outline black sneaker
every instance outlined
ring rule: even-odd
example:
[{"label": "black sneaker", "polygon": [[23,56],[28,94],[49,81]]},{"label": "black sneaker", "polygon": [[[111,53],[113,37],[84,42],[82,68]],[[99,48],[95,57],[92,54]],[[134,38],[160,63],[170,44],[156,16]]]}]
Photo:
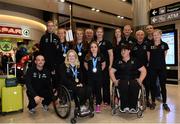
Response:
[{"label": "black sneaker", "polygon": [[148,100],[146,103],[146,107],[150,107],[151,104]]},{"label": "black sneaker", "polygon": [[156,106],[155,102],[152,102],[151,106],[150,104],[150,110],[154,110]]},{"label": "black sneaker", "polygon": [[170,112],[170,109],[166,103],[164,103],[163,106],[164,110],[167,110],[165,111]]}]

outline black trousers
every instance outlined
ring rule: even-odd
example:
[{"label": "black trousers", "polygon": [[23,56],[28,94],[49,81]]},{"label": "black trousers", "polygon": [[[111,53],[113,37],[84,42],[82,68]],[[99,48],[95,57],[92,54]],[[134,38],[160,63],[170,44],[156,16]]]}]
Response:
[{"label": "black trousers", "polygon": [[89,87],[83,86],[85,87],[75,87],[72,89],[73,93],[74,103],[75,101],[75,105],[79,110],[80,108],[80,106],[85,105],[86,102],[89,98],[89,103],[92,110],[93,108],[93,102],[91,89]]},{"label": "black trousers", "polygon": [[[42,105],[47,105],[47,106],[51,103],[52,99],[52,95],[51,92],[46,92],[38,94],[39,96],[44,98],[43,102],[42,100]],[[27,92],[28,101],[29,99],[28,108],[30,109],[35,108],[37,105],[34,99],[31,95],[30,92],[27,91],[26,94]]]},{"label": "black trousers", "polygon": [[97,78],[92,78],[88,79],[88,87],[90,87],[92,92],[93,92],[93,96],[95,96],[96,100],[96,105],[100,105],[102,102],[101,86],[102,82],[102,78],[100,77],[95,77]]},{"label": "black trousers", "polygon": [[110,83],[109,70],[110,69],[106,68],[105,69],[103,72],[103,81],[102,85],[103,91],[103,102],[109,104],[110,104]]},{"label": "black trousers", "polygon": [[120,95],[121,104],[121,108],[122,110],[126,107],[132,108],[136,109],[137,105],[137,101],[140,88],[141,88],[137,81],[135,80],[127,81],[129,80],[123,80],[122,82],[122,79],[119,83],[118,87]]},{"label": "black trousers", "polygon": [[155,69],[151,68],[149,69],[150,71],[150,79],[151,83],[150,81],[151,92],[152,102],[155,102],[155,98],[157,90],[157,86],[156,85],[157,81],[157,77],[159,78],[159,82],[161,90],[162,100],[163,98],[163,103],[166,103],[167,97],[166,82],[166,71],[165,67],[164,69]]}]

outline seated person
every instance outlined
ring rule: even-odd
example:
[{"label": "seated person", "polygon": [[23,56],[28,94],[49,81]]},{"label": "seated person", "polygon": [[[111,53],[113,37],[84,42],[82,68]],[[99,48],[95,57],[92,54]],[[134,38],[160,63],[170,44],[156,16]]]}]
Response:
[{"label": "seated person", "polygon": [[51,85],[51,81],[50,72],[46,69],[44,68],[45,60],[43,56],[39,54],[40,55],[37,55],[34,62],[35,62],[35,65],[28,69],[26,74],[25,77],[25,82],[27,89],[27,94],[29,101],[28,108],[30,113],[33,114],[35,113],[35,107],[39,104],[41,103],[43,106],[44,111],[48,111],[48,105],[51,103],[52,99]]},{"label": "seated person", "polygon": [[122,58],[117,60],[113,65],[110,71],[110,75],[112,82],[113,80],[114,85],[118,87],[120,95],[121,105],[121,109],[119,109],[123,112],[131,110],[129,111],[131,112],[136,112],[137,104],[137,100],[140,87],[141,89],[142,82],[144,79],[146,75],[146,70],[144,66],[136,59],[131,57],[130,54],[131,49],[130,46],[126,45],[124,45],[123,47],[122,45],[121,52]]},{"label": "seated person", "polygon": [[[67,53],[67,56],[65,57],[65,61],[60,67],[58,70],[59,70],[60,78],[60,83],[61,83],[66,86],[69,90],[72,90],[72,94],[74,99],[76,108],[82,112],[88,110],[85,104],[88,98],[91,98],[88,96],[91,96],[91,92],[85,85],[82,81],[82,74],[80,66],[80,63],[78,59],[77,53],[73,50],[69,50]],[[93,104],[91,100],[90,103],[90,109],[93,110]]]}]

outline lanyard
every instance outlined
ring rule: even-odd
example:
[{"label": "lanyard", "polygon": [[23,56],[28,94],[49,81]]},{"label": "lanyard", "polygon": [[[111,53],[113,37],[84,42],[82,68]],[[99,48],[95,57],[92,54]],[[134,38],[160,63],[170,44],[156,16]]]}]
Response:
[{"label": "lanyard", "polygon": [[82,46],[84,44],[81,43],[79,44],[77,44],[78,53],[79,52],[81,52]]},{"label": "lanyard", "polygon": [[63,47],[63,44],[61,44],[64,55],[65,54],[67,50],[67,46],[65,44]]},{"label": "lanyard", "polygon": [[77,78],[77,74],[78,72],[76,67],[74,68],[75,67],[71,67],[72,73],[73,71],[73,76],[74,76],[76,80]]},{"label": "lanyard", "polygon": [[96,68],[97,62],[97,58],[93,58],[92,60],[93,64],[93,68]]}]

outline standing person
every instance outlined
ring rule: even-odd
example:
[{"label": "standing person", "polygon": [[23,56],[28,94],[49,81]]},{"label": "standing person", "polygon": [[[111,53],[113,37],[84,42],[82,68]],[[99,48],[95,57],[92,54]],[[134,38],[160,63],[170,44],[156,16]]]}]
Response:
[{"label": "standing person", "polygon": [[83,73],[83,81],[86,82],[87,82],[87,73],[84,67],[84,60],[87,53],[87,44],[85,43],[84,36],[84,30],[82,28],[78,28],[77,30],[76,28],[75,35],[75,39],[73,44],[73,48],[76,52],[78,56],[80,63],[80,67]]},{"label": "standing person", "polygon": [[95,94],[96,102],[96,107],[95,111],[98,113],[99,112],[101,112],[100,106],[102,102],[101,88],[103,75],[103,69],[104,71],[106,64],[105,66],[105,61],[103,57],[102,56],[101,54],[100,56],[99,50],[98,43],[94,41],[95,42],[91,42],[90,46],[90,50],[88,54],[86,56],[85,60],[84,65],[88,73],[88,86],[92,89],[94,96]]},{"label": "standing person", "polygon": [[87,45],[88,49],[91,49],[89,47],[91,42],[94,41],[94,30],[91,28],[87,28],[85,31],[85,41]]},{"label": "standing person", "polygon": [[119,59],[115,62],[114,63],[110,71],[110,76],[115,86],[117,86],[119,90],[121,106],[120,111],[124,112],[128,111],[133,112],[131,113],[137,112],[137,103],[139,92],[140,87],[146,75],[146,70],[145,68],[137,59],[130,56],[131,48],[129,45],[123,45],[121,49],[121,52],[122,58]]},{"label": "standing person", "polygon": [[[60,77],[60,82],[64,85],[70,90],[72,90],[72,94],[74,99],[75,105],[76,109],[82,112],[87,110],[87,107],[85,105],[87,99],[91,97],[91,91],[87,88],[82,79],[82,72],[80,68],[80,62],[79,62],[77,53],[73,50],[72,49],[67,52],[67,56],[65,58],[65,62],[61,65],[59,69],[59,73],[61,78]],[[94,101],[90,100],[90,109],[93,110],[93,102]]]},{"label": "standing person", "polygon": [[66,30],[63,28],[59,28],[57,32],[57,34],[59,38],[59,42],[57,44],[57,54],[56,58],[57,56],[56,60],[57,64],[56,63],[57,67],[57,68],[63,63],[64,63],[65,58],[69,49],[70,49],[70,44],[67,42],[65,36],[66,38]]},{"label": "standing person", "polygon": [[[132,50],[132,56],[140,61],[146,68],[148,71],[148,61],[147,56],[148,44],[145,40],[145,35],[144,31],[140,30],[138,30],[135,35],[136,37],[136,43]],[[144,86],[145,86],[146,94],[146,101],[147,107],[150,107],[149,97],[150,87],[149,74],[147,73],[146,77],[143,82]]]},{"label": "standing person", "polygon": [[87,53],[87,47],[85,43],[84,36],[84,30],[82,28],[78,28],[77,30],[76,28],[75,34],[75,38],[73,46],[74,49],[78,55],[80,63],[81,64],[83,64],[81,66],[84,67],[83,65],[84,64],[84,60],[85,56]]},{"label": "standing person", "polygon": [[145,38],[146,41],[147,39],[149,46],[152,42],[153,44],[153,37],[154,27],[151,25],[147,25],[145,28],[147,34]]},{"label": "standing person", "polygon": [[113,49],[111,42],[103,39],[104,31],[105,30],[101,27],[98,27],[96,31],[96,35],[97,37],[96,42],[99,44],[100,52],[104,57],[105,58],[106,66],[103,72],[103,85],[102,83],[103,87],[102,85],[103,89],[103,101],[105,106],[109,105],[110,103],[110,83],[109,70],[112,66],[113,60],[113,52],[112,47]]},{"label": "standing person", "polygon": [[35,57],[35,65],[28,69],[26,74],[25,77],[25,83],[26,83],[28,100],[29,100],[28,107],[30,113],[33,114],[35,113],[35,108],[38,104],[42,104],[43,105],[43,109],[44,111],[48,111],[48,105],[51,103],[52,99],[52,95],[53,97],[51,90],[51,80],[50,71],[45,68],[44,65],[45,63],[45,59],[42,54],[41,56],[40,54]]},{"label": "standing person", "polygon": [[123,42],[126,44],[129,44],[132,49],[136,41],[135,38],[130,34],[133,32],[131,26],[129,25],[125,25],[123,29],[123,34],[124,34],[123,38]]},{"label": "standing person", "polygon": [[[153,37],[154,27],[151,25],[147,25],[145,29],[146,29],[147,36],[146,36],[145,40],[149,46],[150,45],[153,44]],[[155,95],[157,100],[160,101],[161,101],[160,89],[159,78],[158,76],[157,78],[156,84],[156,88],[155,92],[156,90]]]},{"label": "standing person", "polygon": [[155,109],[156,103],[155,105],[155,100],[156,84],[156,80],[158,76],[159,78],[159,83],[160,83],[162,99],[163,103],[163,107],[166,111],[170,111],[170,109],[167,104],[166,102],[167,98],[166,81],[166,64],[165,60],[167,53],[168,48],[169,50],[168,44],[164,42],[161,40],[162,32],[161,30],[157,29],[155,29],[153,33],[153,40],[154,40],[153,44],[151,44],[149,49],[148,52],[149,68],[151,90],[152,102],[151,109]]},{"label": "standing person", "polygon": [[113,44],[112,42],[113,46],[113,49],[114,61],[117,59],[119,59],[121,56],[120,52],[121,50],[120,49],[123,44],[124,46],[124,43],[122,41],[122,32],[120,28],[116,28],[114,33]]},{"label": "standing person", "polygon": [[43,36],[42,36],[40,41],[39,48],[40,53],[44,56],[46,61],[46,65],[51,72],[55,72],[56,52],[57,43],[59,42],[59,38],[58,37],[54,32],[55,25],[54,25],[53,21],[48,21],[47,24],[47,30]]}]

